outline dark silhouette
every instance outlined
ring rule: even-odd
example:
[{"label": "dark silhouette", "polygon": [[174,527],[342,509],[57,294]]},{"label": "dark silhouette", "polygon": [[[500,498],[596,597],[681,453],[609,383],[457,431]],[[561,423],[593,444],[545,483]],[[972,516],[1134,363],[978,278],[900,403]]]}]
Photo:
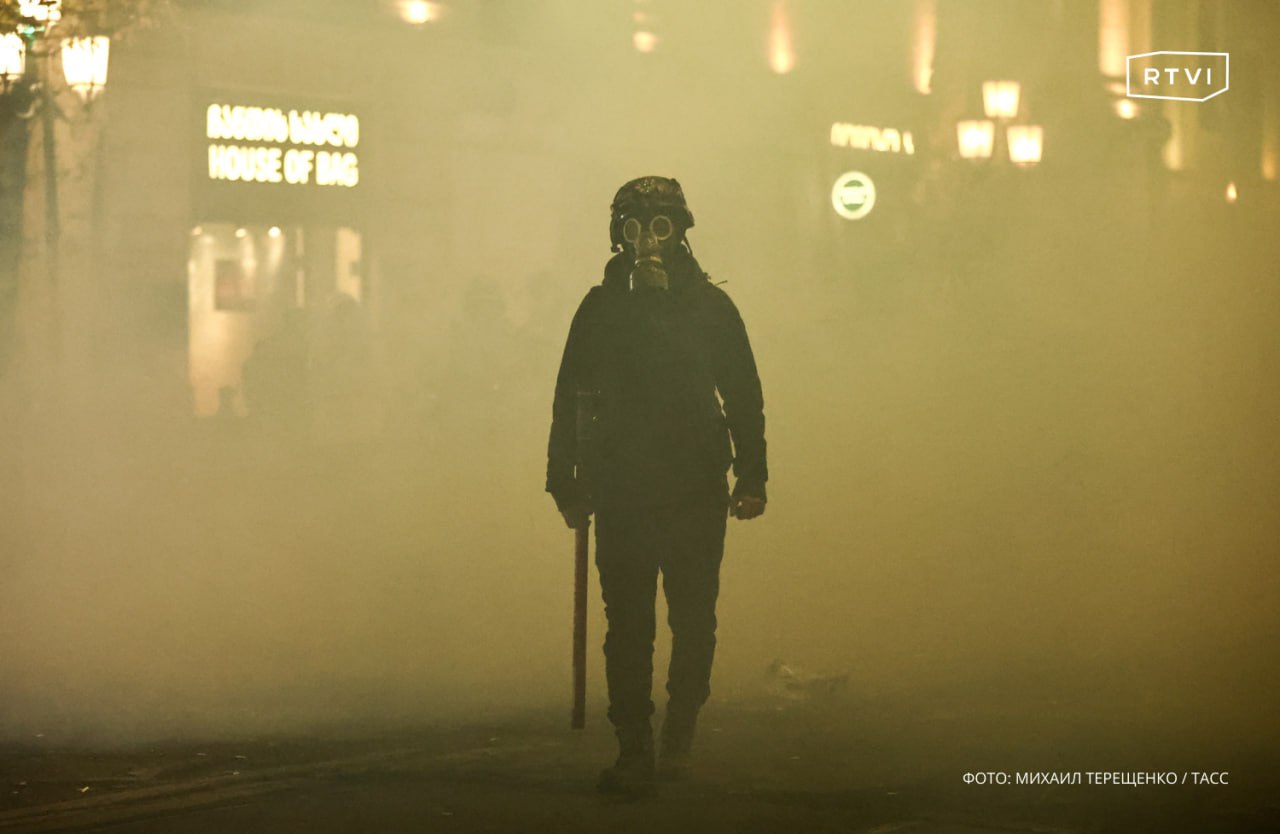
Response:
[{"label": "dark silhouette", "polygon": [[[617,763],[602,774],[601,791],[632,794],[650,791],[655,773],[651,689],[657,575],[662,572],[673,640],[658,774],[677,778],[685,773],[697,715],[707,698],[715,644],[715,608],[727,513],[746,520],[764,512],[767,474],[761,387],[744,325],[730,297],[710,282],[695,260],[684,233],[694,224],[676,180],[649,176],[625,184],[614,199],[610,231],[615,255],[607,264],[602,284],[589,290],[571,324],[556,386],[548,459],[547,487],[570,528],[579,529],[595,514],[598,566],[608,622],[605,650],[610,716],[621,747]],[[589,449],[579,449],[577,405],[593,402]],[[731,463],[737,482],[731,498],[726,475]]]},{"label": "dark silhouette", "polygon": [[310,404],[308,351],[306,327],[302,311],[290,308],[285,313],[276,332],[258,342],[242,370],[244,393],[249,412],[268,433],[282,437],[307,437],[310,432]]},{"label": "dark silhouette", "polygon": [[363,307],[353,296],[337,292],[328,302],[313,354],[314,423],[316,440],[323,444],[341,446],[368,441],[377,433],[380,417],[373,342]]}]

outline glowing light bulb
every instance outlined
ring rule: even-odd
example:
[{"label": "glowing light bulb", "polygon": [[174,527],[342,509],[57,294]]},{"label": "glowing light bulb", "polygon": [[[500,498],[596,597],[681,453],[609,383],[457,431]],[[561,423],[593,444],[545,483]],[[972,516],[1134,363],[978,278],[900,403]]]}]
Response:
[{"label": "glowing light bulb", "polygon": [[1007,129],[1008,150],[1010,159],[1014,164],[1025,167],[1035,165],[1041,161],[1043,150],[1043,127],[1035,125],[1014,125]]},{"label": "glowing light bulb", "polygon": [[936,38],[937,20],[935,0],[916,0],[915,13],[913,22],[912,75],[915,88],[922,95],[930,94]]},{"label": "glowing light bulb", "polygon": [[1013,119],[1018,113],[1021,88],[1019,82],[1015,81],[1001,80],[1003,81],[987,81],[982,84],[984,108],[987,119]]},{"label": "glowing light bulb", "polygon": [[61,19],[61,0],[19,0],[19,10],[22,17],[46,23],[54,23]]},{"label": "glowing light bulb", "polygon": [[773,4],[772,17],[769,38],[769,64],[774,73],[781,75],[786,74],[794,69],[796,58],[791,36],[790,24],[783,0],[778,0]]},{"label": "glowing light bulb", "polygon": [[642,53],[652,53],[656,47],[658,40],[657,36],[653,32],[645,30],[640,30],[633,33],[633,45],[636,50]]},{"label": "glowing light bulb", "polygon": [[61,53],[64,75],[69,87],[76,91],[83,101],[88,102],[101,93],[107,80],[109,57],[110,39],[104,36],[70,38],[62,42]]},{"label": "glowing light bulb", "polygon": [[990,121],[978,120],[964,120],[957,123],[957,137],[959,153],[962,158],[969,159],[986,159],[992,156],[994,144],[994,123]]},{"label": "glowing light bulb", "polygon": [[411,25],[419,26],[439,20],[443,13],[443,7],[438,3],[427,0],[402,0],[399,4],[399,13],[403,21]]},{"label": "glowing light bulb", "polygon": [[25,70],[25,45],[21,37],[17,33],[0,34],[0,91],[6,91],[12,82],[23,77]]}]

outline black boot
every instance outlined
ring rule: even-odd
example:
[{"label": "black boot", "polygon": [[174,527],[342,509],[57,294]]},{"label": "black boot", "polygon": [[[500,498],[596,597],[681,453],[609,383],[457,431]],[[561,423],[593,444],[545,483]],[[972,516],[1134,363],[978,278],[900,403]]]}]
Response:
[{"label": "black boot", "polygon": [[690,759],[690,754],[696,723],[697,711],[672,710],[669,706],[661,732],[661,748],[657,768],[658,778],[669,781],[678,781],[688,778]]},{"label": "black boot", "polygon": [[617,760],[613,766],[602,771],[597,787],[600,792],[634,797],[645,796],[653,793],[655,768],[652,729],[647,718],[643,723],[616,728],[620,752]]}]

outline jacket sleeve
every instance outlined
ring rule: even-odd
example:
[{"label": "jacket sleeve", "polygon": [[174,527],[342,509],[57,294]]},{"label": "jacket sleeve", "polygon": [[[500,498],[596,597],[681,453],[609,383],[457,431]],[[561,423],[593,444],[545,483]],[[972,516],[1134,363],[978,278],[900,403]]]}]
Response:
[{"label": "jacket sleeve", "polygon": [[762,388],[745,326],[737,309],[727,294],[717,288],[718,310],[715,326],[715,368],[716,380],[734,448],[733,472],[737,480],[734,495],[750,495],[766,498],[765,485],[768,479]]},{"label": "jacket sleeve", "polygon": [[587,322],[593,302],[592,293],[588,293],[576,312],[570,327],[555,386],[548,451],[546,490],[551,494],[559,508],[564,509],[577,499],[579,489],[575,474],[577,458],[577,391],[588,384],[588,371]]}]

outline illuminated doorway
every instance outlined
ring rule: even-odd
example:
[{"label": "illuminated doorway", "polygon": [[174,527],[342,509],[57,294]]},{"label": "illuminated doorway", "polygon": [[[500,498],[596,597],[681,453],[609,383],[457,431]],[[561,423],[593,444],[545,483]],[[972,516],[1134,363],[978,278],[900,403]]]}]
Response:
[{"label": "illuminated doorway", "polygon": [[299,385],[307,395],[312,311],[323,309],[344,298],[362,304],[367,293],[360,232],[346,227],[241,225],[223,222],[203,222],[192,229],[188,270],[189,378],[196,417],[242,417],[261,410],[262,397],[246,389],[245,367],[255,355],[293,356],[302,379],[277,379],[282,374],[256,374],[257,393],[278,384]]}]

